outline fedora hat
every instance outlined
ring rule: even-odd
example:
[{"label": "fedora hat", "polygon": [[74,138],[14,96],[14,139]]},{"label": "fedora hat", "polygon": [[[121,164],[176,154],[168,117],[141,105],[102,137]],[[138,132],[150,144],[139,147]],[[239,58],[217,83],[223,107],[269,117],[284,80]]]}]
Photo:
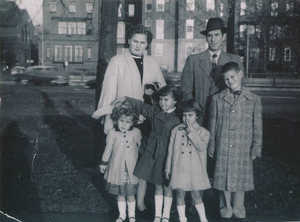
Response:
[{"label": "fedora hat", "polygon": [[215,17],[217,18],[210,18],[207,23],[206,28],[206,30],[200,32],[201,34],[206,35],[207,33],[208,32],[214,30],[220,29],[224,31],[225,33],[227,30],[227,29],[224,25],[223,20],[221,18]]}]

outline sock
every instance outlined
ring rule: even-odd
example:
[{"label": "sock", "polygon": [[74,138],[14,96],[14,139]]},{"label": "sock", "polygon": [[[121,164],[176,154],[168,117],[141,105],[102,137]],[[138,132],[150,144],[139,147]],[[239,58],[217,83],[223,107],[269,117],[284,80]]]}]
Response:
[{"label": "sock", "polygon": [[202,203],[200,204],[195,205],[195,207],[199,215],[201,222],[207,222],[207,220],[205,212],[204,204]]},{"label": "sock", "polygon": [[123,219],[124,221],[126,218],[126,203],[125,201],[119,202],[118,200],[117,205],[118,203],[119,214],[119,218]]},{"label": "sock", "polygon": [[135,217],[135,213],[136,201],[131,202],[127,201],[128,209],[128,217],[130,218],[131,217]]},{"label": "sock", "polygon": [[180,221],[185,221],[186,219],[185,211],[186,205],[180,205],[182,206],[177,206],[177,209]]},{"label": "sock", "polygon": [[162,213],[163,197],[162,195],[155,195],[155,216],[161,217]]},{"label": "sock", "polygon": [[163,205],[164,203],[163,212],[163,216],[161,217],[166,218],[168,218],[169,220],[170,216],[170,211],[172,203],[173,198],[172,197],[168,197],[164,196],[164,198]]}]

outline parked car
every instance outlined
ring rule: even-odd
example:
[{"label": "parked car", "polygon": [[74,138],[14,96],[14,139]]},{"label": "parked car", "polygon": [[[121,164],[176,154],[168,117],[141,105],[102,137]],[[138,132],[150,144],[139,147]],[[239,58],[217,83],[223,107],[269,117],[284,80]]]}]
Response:
[{"label": "parked car", "polygon": [[15,66],[15,67],[11,69],[11,75],[14,75],[25,72],[26,70],[26,68],[22,66]]},{"label": "parked car", "polygon": [[[163,73],[166,83],[168,84],[172,84],[178,87],[180,86],[181,77],[181,73],[179,72],[168,72],[170,73],[165,72]],[[85,82],[85,87],[88,88],[95,89],[96,87],[96,76],[95,78]]]},{"label": "parked car", "polygon": [[76,69],[73,71],[68,71],[69,78],[70,84],[76,84],[85,83],[91,80],[95,80],[96,78],[96,73],[93,72],[87,69]]},{"label": "parked car", "polygon": [[59,71],[52,66],[34,66],[28,68],[27,71],[21,73],[17,73],[13,75],[14,80],[17,81],[21,81],[21,83],[25,85],[31,83],[38,85],[45,83],[51,84],[68,85],[69,79],[67,72]]}]

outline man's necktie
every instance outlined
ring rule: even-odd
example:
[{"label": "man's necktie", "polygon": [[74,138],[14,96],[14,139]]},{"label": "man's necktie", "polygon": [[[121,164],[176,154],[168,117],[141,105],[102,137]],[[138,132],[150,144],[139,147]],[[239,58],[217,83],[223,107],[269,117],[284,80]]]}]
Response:
[{"label": "man's necktie", "polygon": [[214,70],[216,68],[217,60],[216,59],[217,55],[215,54],[213,54],[212,59],[212,66]]}]

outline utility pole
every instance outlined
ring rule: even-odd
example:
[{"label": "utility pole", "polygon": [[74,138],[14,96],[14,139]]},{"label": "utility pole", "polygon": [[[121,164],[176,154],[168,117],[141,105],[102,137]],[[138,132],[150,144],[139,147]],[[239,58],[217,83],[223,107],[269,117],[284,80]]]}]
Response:
[{"label": "utility pole", "polygon": [[235,0],[228,0],[229,6],[229,15],[227,25],[228,29],[227,36],[227,52],[232,53],[234,53],[234,41],[235,19]]}]

